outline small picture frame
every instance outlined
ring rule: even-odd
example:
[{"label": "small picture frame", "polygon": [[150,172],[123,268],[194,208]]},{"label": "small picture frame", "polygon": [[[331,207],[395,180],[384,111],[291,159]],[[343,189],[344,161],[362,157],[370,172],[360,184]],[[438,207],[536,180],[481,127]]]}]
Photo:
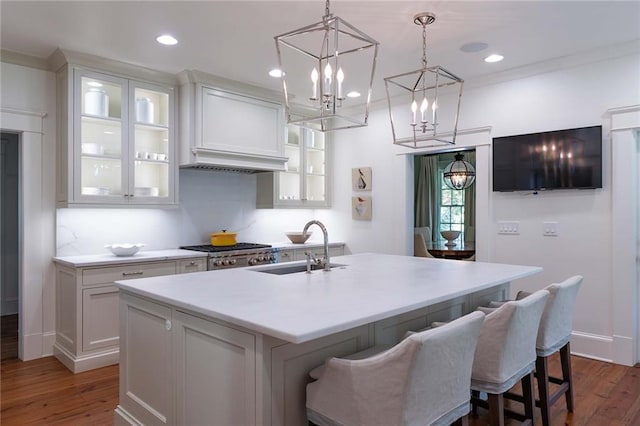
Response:
[{"label": "small picture frame", "polygon": [[352,168],[352,191],[371,191],[372,185],[372,167],[360,167],[358,168]]},{"label": "small picture frame", "polygon": [[357,196],[352,198],[352,218],[355,220],[371,220],[372,216],[372,201],[371,197],[363,197]]}]

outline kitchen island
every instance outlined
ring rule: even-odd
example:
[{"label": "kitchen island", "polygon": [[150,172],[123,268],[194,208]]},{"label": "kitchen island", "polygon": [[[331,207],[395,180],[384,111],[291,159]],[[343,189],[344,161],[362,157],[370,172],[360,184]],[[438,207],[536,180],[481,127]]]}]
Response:
[{"label": "kitchen island", "polygon": [[465,314],[488,301],[507,297],[509,281],[541,272],[539,267],[443,260],[378,254],[358,254],[331,259],[336,266],[329,272],[277,274],[273,269],[290,268],[303,262],[187,274],[116,282],[121,291],[120,315],[121,339],[120,401],[116,413],[116,424],[131,424],[306,425],[304,402],[308,371],[332,356],[344,356],[377,344],[393,344],[400,340],[406,331],[420,329],[435,321],[446,321]]}]

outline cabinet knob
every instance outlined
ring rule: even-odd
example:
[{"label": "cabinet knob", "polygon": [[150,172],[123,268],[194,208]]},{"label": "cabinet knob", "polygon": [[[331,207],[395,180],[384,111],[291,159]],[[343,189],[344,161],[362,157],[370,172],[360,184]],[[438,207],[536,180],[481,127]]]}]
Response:
[{"label": "cabinet knob", "polygon": [[191,266],[195,266],[196,264],[196,262],[194,261],[190,261],[189,264]]},{"label": "cabinet knob", "polygon": [[172,329],[172,325],[171,320],[167,319],[165,321],[165,327],[167,331],[170,331]]}]

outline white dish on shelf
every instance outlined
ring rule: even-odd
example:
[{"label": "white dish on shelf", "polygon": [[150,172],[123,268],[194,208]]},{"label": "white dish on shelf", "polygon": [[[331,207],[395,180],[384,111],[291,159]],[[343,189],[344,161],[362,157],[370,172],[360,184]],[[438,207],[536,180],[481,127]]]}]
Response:
[{"label": "white dish on shelf", "polygon": [[157,187],[136,187],[134,190],[134,195],[139,196],[148,196],[155,197],[159,196],[159,188]]},{"label": "white dish on shelf", "polygon": [[108,195],[111,193],[110,192],[109,188],[99,187],[82,187],[82,195]]},{"label": "white dish on shelf", "polygon": [[91,142],[84,142],[86,143],[82,143],[82,154],[99,155],[104,155],[104,147],[101,145],[97,143]]}]

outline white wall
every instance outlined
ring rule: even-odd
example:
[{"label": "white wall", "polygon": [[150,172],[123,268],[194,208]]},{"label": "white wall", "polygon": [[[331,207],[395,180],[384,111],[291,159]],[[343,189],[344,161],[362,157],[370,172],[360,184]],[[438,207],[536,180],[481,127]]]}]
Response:
[{"label": "white wall", "polygon": [[[255,175],[192,169],[181,169],[179,179],[179,193],[180,203],[177,208],[163,209],[66,208],[57,210],[57,256],[105,253],[105,244],[128,242],[145,244],[144,250],[175,248],[179,246],[209,243],[209,234],[224,229],[238,233],[238,241],[265,243],[275,243],[285,241],[284,231],[301,230],[309,219],[320,219],[331,229],[330,241],[342,241],[339,235],[333,231],[327,210],[256,210],[256,179]],[[321,232],[315,232],[310,241],[321,240]]]},{"label": "white wall", "polygon": [[52,72],[0,62],[1,95],[0,104],[3,120],[0,124],[1,129],[22,131],[20,146],[21,164],[22,210],[20,214],[24,219],[21,229],[21,259],[24,264],[21,273],[22,286],[21,291],[20,326],[22,338],[20,348],[22,359],[31,359],[51,354],[55,335],[55,285],[53,264],[51,260],[55,253],[55,205],[54,201],[55,189],[55,80]]},{"label": "white wall", "polygon": [[[488,259],[497,262],[544,266],[544,273],[514,283],[513,290],[524,289],[532,290],[579,273],[586,277],[578,300],[573,329],[586,334],[585,341],[574,342],[573,350],[612,360],[611,345],[597,345],[598,338],[612,340],[615,307],[612,302],[611,183],[609,124],[606,112],[610,108],[638,104],[640,91],[640,54],[633,55],[484,86],[469,84],[463,95],[460,129],[492,126],[491,137],[602,124],[605,137],[603,148],[603,188],[595,190],[569,190],[542,192],[535,196],[522,193],[488,193],[491,229],[488,233],[490,251]],[[372,111],[367,128],[337,133],[334,147],[335,163],[334,214],[336,218],[335,228],[343,232],[353,251],[375,251],[408,255],[410,248],[405,239],[413,225],[413,198],[411,177],[407,176],[410,166],[406,159],[395,155],[387,111],[383,108]],[[351,167],[373,166],[373,220],[368,223],[352,221],[349,212],[352,193],[349,180]],[[497,235],[497,221],[514,220],[520,222],[520,235]],[[542,221],[559,221],[559,237],[542,237]],[[630,197],[638,197],[637,193],[629,193]]]}]

